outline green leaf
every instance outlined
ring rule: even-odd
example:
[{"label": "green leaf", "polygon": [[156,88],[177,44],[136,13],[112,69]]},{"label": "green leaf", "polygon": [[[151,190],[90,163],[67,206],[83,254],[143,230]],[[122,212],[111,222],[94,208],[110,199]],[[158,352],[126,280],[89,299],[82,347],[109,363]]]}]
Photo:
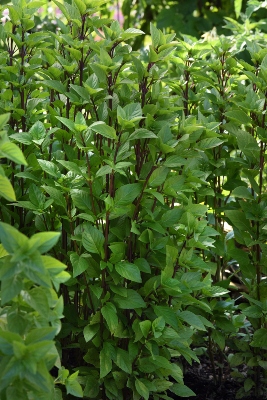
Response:
[{"label": "green leaf", "polygon": [[69,376],[65,382],[67,393],[79,398],[82,398],[83,396],[83,391],[81,386],[77,380],[77,378],[79,371],[76,372]]},{"label": "green leaf", "polygon": [[221,329],[222,331],[229,332],[236,332],[236,329],[231,321],[226,317],[222,317],[224,316],[220,317],[216,317],[216,327]]},{"label": "green leaf", "polygon": [[237,135],[237,140],[239,148],[246,156],[258,160],[260,153],[260,149],[257,142],[256,138],[255,138],[250,134],[246,131],[241,130],[237,130],[235,133],[236,137]]},{"label": "green leaf", "polygon": [[116,330],[118,327],[118,318],[116,308],[112,303],[108,302],[101,308],[101,312],[108,325],[111,334],[114,334]]},{"label": "green leaf", "polygon": [[56,334],[56,329],[52,327],[43,327],[41,328],[37,328],[30,331],[27,335],[25,340],[25,344],[31,344],[35,343],[49,340],[53,340]]},{"label": "green leaf", "polygon": [[167,369],[171,369],[172,367],[172,365],[168,359],[162,356],[154,355],[156,356],[150,357],[149,356],[149,361],[155,365],[156,369],[162,368]]},{"label": "green leaf", "polygon": [[3,305],[7,303],[20,293],[23,288],[23,284],[22,277],[17,275],[15,275],[9,279],[2,279],[1,286],[1,304]]},{"label": "green leaf", "polygon": [[145,384],[138,379],[136,379],[135,382],[135,387],[138,393],[146,400],[150,399],[149,398],[149,391]]},{"label": "green leaf", "polygon": [[41,144],[42,144],[46,136],[46,130],[42,122],[40,121],[38,121],[30,128],[29,132],[31,135],[34,143]]},{"label": "green leaf", "polygon": [[100,352],[100,379],[105,377],[105,376],[109,374],[109,373],[112,369],[112,362],[109,350],[105,345],[105,342],[103,348]]},{"label": "green leaf", "polygon": [[178,396],[183,397],[189,397],[196,396],[196,395],[190,388],[185,385],[177,383],[175,383],[170,387],[170,391],[174,393]]},{"label": "green leaf", "polygon": [[[13,205],[15,205],[19,207],[23,207],[23,208],[35,211],[40,211],[40,208],[28,201],[18,201],[18,202]],[[39,205],[42,206],[42,205],[43,204]]]},{"label": "green leaf", "polygon": [[267,370],[267,361],[263,360],[261,360],[258,362],[261,367],[265,370]]},{"label": "green leaf", "polygon": [[162,226],[166,228],[171,227],[178,223],[180,220],[184,212],[184,209],[181,207],[177,208],[174,208],[165,212],[162,217],[161,220]]},{"label": "green leaf", "polygon": [[180,366],[176,364],[172,363],[171,366],[171,374],[170,374],[178,383],[183,384],[183,372]]},{"label": "green leaf", "polygon": [[6,251],[10,254],[12,254],[16,252],[19,248],[23,248],[27,249],[28,247],[28,238],[13,227],[5,223],[1,222],[0,223],[0,240],[4,247]]},{"label": "green leaf", "polygon": [[130,136],[128,140],[142,139],[157,138],[157,137],[153,132],[143,128],[138,128],[140,129],[135,130]]},{"label": "green leaf", "polygon": [[252,318],[257,318],[255,319],[261,318],[263,314],[261,308],[255,305],[253,305],[246,308],[242,311],[245,316]]},{"label": "green leaf", "polygon": [[249,179],[251,186],[256,193],[258,194],[260,193],[260,189],[258,184],[255,179],[255,178],[258,174],[258,171],[253,169],[247,169],[243,168],[243,170],[245,177]]},{"label": "green leaf", "polygon": [[129,374],[133,373],[132,372],[132,364],[129,358],[129,353],[126,351],[120,348],[117,348],[116,351],[117,351],[117,355],[115,363],[120,369]]},{"label": "green leaf", "polygon": [[141,103],[131,103],[129,104],[128,104],[123,108],[122,109],[119,105],[118,107],[119,111],[118,114],[119,116],[121,112],[121,117],[127,120],[128,121],[134,121],[134,122],[138,121],[143,118],[142,113]]},{"label": "green leaf", "polygon": [[[64,94],[66,93],[66,89],[64,85],[58,80],[44,80],[40,82],[42,86],[43,85],[49,87],[51,89],[55,90],[60,93],[63,94]],[[59,120],[62,120],[60,119],[62,118],[58,117]]]},{"label": "green leaf", "polygon": [[139,325],[144,337],[147,338],[148,335],[151,329],[151,325],[152,325],[150,320],[144,320],[146,321],[141,321],[139,324]]},{"label": "green leaf", "polygon": [[152,328],[154,335],[156,338],[161,336],[161,333],[165,327],[165,321],[163,317],[161,316],[154,320],[152,324]]},{"label": "green leaf", "polygon": [[100,327],[99,324],[95,324],[91,325],[89,324],[87,325],[86,325],[83,332],[85,341],[88,342],[94,337],[99,330]]},{"label": "green leaf", "polygon": [[0,115],[0,129],[2,130],[9,120],[10,116],[10,113],[8,113]]},{"label": "green leaf", "polygon": [[95,227],[91,225],[87,225],[86,230],[83,232],[82,237],[82,241],[83,245],[87,251],[91,253],[95,253],[100,255],[103,249],[104,242],[105,240],[103,235],[102,232]]},{"label": "green leaf", "polygon": [[242,7],[242,0],[234,0],[234,5],[236,17],[237,20],[239,18]]},{"label": "green leaf", "polygon": [[168,324],[174,329],[178,331],[179,330],[180,322],[178,323],[177,313],[174,312],[174,310],[167,306],[154,306],[153,308],[155,312],[155,313],[158,317],[163,316],[166,323],[167,324]]},{"label": "green leaf", "polygon": [[41,256],[42,258],[42,262],[44,266],[47,270],[53,283],[56,288],[58,288],[60,283],[63,283],[70,279],[70,274],[65,271],[66,267],[63,263],[56,259],[52,257],[48,256]]},{"label": "green leaf", "polygon": [[155,169],[151,175],[148,182],[148,186],[153,187],[157,187],[164,183],[169,172],[169,169],[166,167],[160,167],[156,169]]},{"label": "green leaf", "polygon": [[138,29],[134,28],[129,28],[122,32],[120,36],[123,41],[128,40],[135,37],[140,35],[144,35],[145,33],[142,31]]},{"label": "green leaf", "polygon": [[57,243],[60,236],[60,233],[56,232],[41,232],[43,233],[38,233],[32,236],[29,240],[29,247],[34,250],[37,249],[39,253],[43,254],[44,253],[48,252]]},{"label": "green leaf", "polygon": [[125,309],[129,309],[142,308],[146,307],[146,304],[140,294],[135,291],[136,290],[131,289],[127,289],[127,296],[124,297],[116,294],[114,297],[114,301],[118,306],[120,308]]},{"label": "green leaf", "polygon": [[150,23],[150,29],[152,41],[152,44],[155,49],[157,49],[160,43],[160,30],[156,28],[154,24],[152,23]]},{"label": "green leaf", "polygon": [[47,355],[53,353],[54,349],[54,344],[51,340],[47,341],[44,340],[33,344],[29,344],[27,347],[28,354],[29,352],[31,356],[30,357],[32,361],[37,362],[42,359],[47,358]]},{"label": "green leaf", "polygon": [[244,383],[244,388],[245,392],[249,392],[252,388],[254,385],[255,387],[255,383],[251,378],[247,378]]},{"label": "green leaf", "polygon": [[22,340],[21,336],[13,332],[0,330],[0,342],[1,352],[6,355],[13,355],[13,348],[12,343],[15,341],[23,343],[22,342]]},{"label": "green leaf", "polygon": [[105,165],[103,166],[97,171],[96,176],[97,177],[106,175],[111,173],[113,169],[109,165]]},{"label": "green leaf", "polygon": [[236,248],[235,249],[229,250],[228,255],[238,262],[240,268],[244,277],[250,279],[254,279],[256,274],[256,270],[251,261],[249,255],[246,251]]},{"label": "green leaf", "polygon": [[245,124],[243,125],[249,124],[251,123],[251,119],[244,111],[240,110],[232,110],[234,111],[229,111],[224,114],[230,119],[232,119],[239,122],[241,124]]},{"label": "green leaf", "polygon": [[8,255],[9,254],[4,248],[2,244],[0,244],[0,258],[2,258]]},{"label": "green leaf", "polygon": [[232,191],[231,195],[235,197],[238,197],[244,199],[253,200],[253,197],[251,193],[248,188],[247,188],[243,186],[238,186]]},{"label": "green leaf", "polygon": [[89,265],[88,262],[85,257],[80,256],[76,253],[72,253],[70,254],[70,258],[73,268],[73,277],[75,277],[81,274],[88,269]]},{"label": "green leaf", "polygon": [[214,341],[219,347],[222,351],[224,351],[225,345],[225,335],[221,332],[218,330],[214,329],[212,332],[211,336]]},{"label": "green leaf", "polygon": [[32,203],[40,209],[41,208],[44,206],[45,198],[44,194],[43,193],[40,189],[41,188],[33,183],[31,183],[29,189],[29,198]]},{"label": "green leaf", "polygon": [[267,349],[266,336],[267,338],[267,329],[265,328],[261,328],[257,330],[256,330],[253,335],[253,339],[251,343],[249,344],[253,347],[258,347],[263,349]]},{"label": "green leaf", "polygon": [[189,325],[190,325],[195,328],[202,331],[205,331],[206,329],[203,323],[199,317],[195,314],[189,311],[183,311],[179,313],[178,312],[178,317],[184,321]]},{"label": "green leaf", "polygon": [[215,138],[207,138],[200,141],[198,146],[199,148],[200,149],[205,151],[207,149],[213,148],[218,146],[225,142],[224,141],[220,139],[213,137]]},{"label": "green leaf", "polygon": [[14,175],[17,177],[20,177],[25,179],[29,179],[35,181],[35,182],[39,182],[39,180],[36,176],[29,172],[25,171],[26,172],[20,172]]},{"label": "green leaf", "polygon": [[138,266],[139,270],[142,272],[149,273],[149,274],[151,273],[151,269],[149,264],[146,259],[142,258],[139,258],[134,261],[134,264]]},{"label": "green leaf", "polygon": [[204,288],[202,290],[203,294],[208,297],[215,297],[222,296],[230,292],[228,291],[230,290],[225,289],[222,287],[215,285],[210,287]]},{"label": "green leaf", "polygon": [[57,167],[53,162],[45,160],[39,159],[38,162],[43,171],[47,173],[55,178],[59,178],[61,176],[60,172]]},{"label": "green leaf", "polygon": [[99,392],[99,382],[97,382],[97,380],[98,376],[91,374],[86,376],[86,384],[84,390],[84,396],[89,398],[96,398]]},{"label": "green leaf", "polygon": [[102,135],[103,136],[110,139],[116,139],[116,132],[114,128],[110,126],[108,126],[105,122],[101,121],[98,121],[94,123],[88,127],[95,132]]},{"label": "green leaf", "polygon": [[71,197],[74,204],[74,205],[80,209],[88,212],[91,211],[91,206],[90,195],[89,190],[85,189],[74,189],[69,193],[71,193]]},{"label": "green leaf", "polygon": [[114,202],[117,208],[118,207],[122,207],[131,204],[138,197],[141,192],[142,188],[142,184],[138,183],[134,183],[132,184],[127,184],[120,187],[116,190],[115,195]]},{"label": "green leaf", "polygon": [[168,157],[164,163],[164,166],[171,168],[175,168],[180,167],[186,163],[186,162],[185,158],[181,157],[177,155],[172,155]]},{"label": "green leaf", "polygon": [[71,132],[75,133],[76,131],[75,125],[74,121],[71,120],[67,118],[63,117],[56,116],[56,118],[68,128]]},{"label": "green leaf", "polygon": [[249,222],[246,218],[244,213],[242,211],[236,210],[226,210],[225,213],[226,216],[234,226],[240,230],[240,232],[248,231],[249,232],[251,231],[251,227]]},{"label": "green leaf", "polygon": [[145,72],[145,68],[141,61],[141,60],[133,55],[131,56],[137,73],[138,75],[139,82],[141,82],[143,78]]},{"label": "green leaf", "polygon": [[49,195],[54,201],[54,203],[62,207],[66,210],[67,207],[65,198],[61,192],[61,191],[53,187],[47,186],[42,186],[42,187]]},{"label": "green leaf", "polygon": [[77,218],[80,218],[90,222],[94,222],[94,217],[93,217],[89,214],[83,213],[81,213],[77,215]]},{"label": "green leaf", "polygon": [[171,389],[169,388],[173,386],[173,383],[165,379],[162,379],[158,378],[153,380],[153,384],[156,386],[157,390],[157,392],[164,392],[166,390]]},{"label": "green leaf", "polygon": [[89,93],[86,88],[76,85],[70,84],[70,87],[77,92],[77,93],[85,102],[89,102],[90,101],[90,97]]},{"label": "green leaf", "polygon": [[244,360],[244,357],[242,353],[237,353],[235,354],[229,354],[228,358],[230,366],[231,367],[235,367],[240,365],[243,364]]},{"label": "green leaf", "polygon": [[142,281],[139,268],[134,264],[124,261],[123,262],[117,263],[115,266],[116,271],[123,277],[127,279],[132,281],[141,283]]},{"label": "green leaf", "polygon": [[6,142],[0,146],[0,158],[6,157],[7,158],[19,164],[25,165],[26,167],[27,163],[27,162],[22,152],[18,146],[13,143],[9,142]]},{"label": "green leaf", "polygon": [[16,201],[16,196],[12,185],[7,177],[0,174],[0,196],[4,197],[6,200],[11,201]]},{"label": "green leaf", "polygon": [[67,169],[72,172],[76,173],[78,175],[82,175],[82,173],[78,165],[74,162],[62,160],[58,160],[58,164],[59,163],[65,167]]}]

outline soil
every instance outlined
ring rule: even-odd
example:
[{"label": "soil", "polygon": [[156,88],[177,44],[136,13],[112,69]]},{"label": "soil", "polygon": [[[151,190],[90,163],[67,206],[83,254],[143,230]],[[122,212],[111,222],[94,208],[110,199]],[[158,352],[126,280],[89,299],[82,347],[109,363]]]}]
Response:
[{"label": "soil", "polygon": [[[222,372],[222,380],[221,384],[215,384],[209,359],[205,357],[200,357],[200,364],[194,362],[192,366],[188,366],[184,374],[184,383],[197,395],[193,397],[180,397],[170,393],[168,396],[176,400],[183,400],[187,399],[194,400],[235,400],[237,392],[243,385],[232,378],[229,367],[225,365]],[[256,397],[253,395],[249,395],[242,398],[245,400],[263,400],[267,399],[267,396]]]}]

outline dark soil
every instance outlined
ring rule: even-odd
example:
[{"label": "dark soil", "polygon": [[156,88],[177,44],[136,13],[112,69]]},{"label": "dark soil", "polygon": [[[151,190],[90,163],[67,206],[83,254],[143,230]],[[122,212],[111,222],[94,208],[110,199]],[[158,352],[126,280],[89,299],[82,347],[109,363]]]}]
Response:
[{"label": "dark soil", "polygon": [[[183,400],[187,399],[194,400],[235,400],[237,391],[243,386],[241,382],[240,383],[233,379],[230,374],[231,370],[228,366],[225,366],[222,371],[222,380],[221,384],[215,384],[209,359],[205,357],[200,357],[200,364],[194,362],[192,366],[188,366],[184,374],[184,383],[197,395],[193,397],[180,397],[170,393],[168,395],[176,400]],[[256,397],[253,395],[249,395],[242,398],[245,400],[262,400],[267,399],[267,396]]]}]

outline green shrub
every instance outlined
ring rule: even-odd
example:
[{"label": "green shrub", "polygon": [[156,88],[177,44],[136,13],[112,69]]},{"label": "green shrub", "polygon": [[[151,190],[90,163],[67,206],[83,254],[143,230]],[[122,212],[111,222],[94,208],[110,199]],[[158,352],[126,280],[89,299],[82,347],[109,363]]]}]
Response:
[{"label": "green shrub", "polygon": [[[260,351],[265,333],[265,206],[265,72],[266,54],[261,33],[251,34],[246,44],[250,64],[239,59],[244,47],[244,32],[239,31],[230,39],[220,38],[211,43],[187,40],[177,43],[174,34],[165,34],[151,24],[151,45],[146,52],[134,52],[128,42],[144,33],[134,27],[123,31],[118,22],[99,18],[96,13],[103,1],[55,2],[66,19],[67,25],[58,20],[56,31],[37,30],[34,17],[43,2],[15,1],[9,8],[10,20],[1,26],[0,76],[1,80],[0,107],[3,127],[7,122],[6,112],[11,114],[1,149],[1,173],[1,299],[0,362],[8,367],[1,369],[1,398],[46,398],[57,399],[79,397],[104,399],[168,399],[171,393],[184,397],[195,395],[183,382],[183,361],[197,361],[202,348],[206,349],[213,363],[215,380],[219,382],[215,369],[216,360],[222,361],[226,344],[229,349],[229,363],[233,369],[247,361],[250,368],[241,396],[255,387],[258,395],[266,356]],[[238,308],[228,296],[230,279],[224,281],[225,270],[233,265],[239,268],[230,272],[239,276],[247,292],[244,296],[251,304],[242,303]],[[226,221],[231,229],[225,232]]]}]

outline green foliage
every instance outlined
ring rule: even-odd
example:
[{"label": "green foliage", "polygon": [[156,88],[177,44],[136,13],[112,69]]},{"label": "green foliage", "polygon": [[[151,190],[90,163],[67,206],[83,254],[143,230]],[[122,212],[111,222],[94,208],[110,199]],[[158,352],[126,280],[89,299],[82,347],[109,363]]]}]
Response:
[{"label": "green foliage", "polygon": [[[27,399],[44,395],[56,400],[53,380],[48,371],[56,364],[60,366],[59,355],[54,340],[60,329],[64,304],[62,296],[58,297],[57,292],[59,285],[69,279],[69,274],[65,271],[65,266],[56,259],[42,254],[48,252],[58,241],[60,233],[56,232],[39,232],[29,238],[7,223],[0,222],[0,271],[1,291],[0,348],[1,380],[0,391],[2,399],[15,398]],[[5,130],[1,130],[1,139],[0,150],[2,157],[18,162],[27,167],[27,162],[18,146],[10,142]],[[3,182],[1,189],[1,196],[8,201],[17,200],[12,186],[1,167]],[[8,121],[9,114],[2,114],[0,121],[0,130]]]},{"label": "green foliage", "polygon": [[[266,32],[266,26],[265,21],[267,16],[266,9],[266,1],[248,0],[213,0],[207,1],[189,0],[179,0],[175,1],[165,0],[144,1],[123,0],[121,10],[123,15],[124,27],[134,26],[141,29],[147,34],[149,33],[149,25],[151,22],[161,29],[168,33],[176,33],[177,37],[184,38],[185,35],[199,39],[203,37],[210,39],[218,38],[218,35],[231,35],[233,30],[238,30],[244,33],[244,25],[246,28],[246,33],[249,35],[251,31],[248,26],[253,24],[252,29],[255,29],[255,22],[259,26],[261,30]],[[134,48],[137,49],[144,45],[144,41],[143,37],[139,37],[134,40]]]},{"label": "green foliage", "polygon": [[[200,120],[199,131],[204,123],[209,123],[210,129],[207,133],[209,138],[222,140],[214,147],[207,146],[203,156],[201,168],[208,175],[206,179],[210,184],[210,192],[196,192],[198,201],[209,206],[208,220],[220,234],[210,252],[204,251],[203,256],[206,261],[215,262],[214,281],[217,287],[228,288],[229,282],[222,281],[227,270],[239,279],[245,290],[244,297],[248,303],[240,303],[241,314],[236,314],[236,306],[212,300],[213,322],[219,331],[210,332],[209,351],[211,355],[217,345],[216,356],[210,360],[220,358],[220,351],[224,350],[226,337],[238,332],[245,325],[249,332],[254,331],[252,342],[248,333],[240,333],[243,349],[236,342],[229,357],[230,366],[234,368],[243,363],[247,363],[249,367],[256,367],[254,372],[250,371],[248,379],[244,383],[244,389],[237,394],[240,398],[253,389],[256,395],[261,394],[260,380],[265,375],[260,370],[265,359],[265,353],[259,352],[264,334],[266,321],[264,311],[266,295],[265,284],[266,270],[265,266],[266,186],[265,161],[266,141],[264,130],[265,125],[266,89],[265,69],[266,65],[266,54],[261,36],[256,32],[246,40],[246,48],[249,55],[249,63],[242,61],[240,53],[243,49],[241,43],[244,38],[240,25],[234,40],[222,37],[212,41],[213,52],[209,51],[204,43],[187,40],[181,44],[174,66],[178,76],[175,83],[169,82],[176,94],[183,98],[184,114]],[[262,5],[258,2],[254,2],[254,11]],[[246,12],[247,18],[253,10],[248,8]]]},{"label": "green foliage", "polygon": [[[214,367],[214,379],[218,381],[214,358],[222,356],[226,346],[230,349],[227,357],[234,376],[239,377],[237,367],[245,361],[250,369],[238,397],[255,389],[255,395],[260,395],[262,372],[266,367],[265,337],[266,333],[266,205],[265,152],[266,148],[265,119],[267,87],[265,37],[256,29],[246,40],[246,62],[242,57],[244,49],[244,34],[255,28],[250,17],[262,4],[250,1],[245,16],[246,24],[229,25],[235,36],[196,41],[188,38],[177,42],[173,33],[165,33],[151,23],[151,44],[144,57],[127,44],[144,33],[136,28],[121,29],[119,22],[99,18],[96,13],[104,1],[88,1],[56,2],[68,24],[57,21],[59,30],[38,30],[34,16],[43,2],[14,1],[9,8],[10,20],[1,26],[0,156],[1,160],[0,176],[1,213],[0,234],[1,325],[0,330],[1,398],[35,398],[68,399],[79,397],[101,399],[162,399],[173,393],[184,398],[195,395],[183,382],[182,358],[191,363],[198,360],[198,344],[206,348]],[[229,296],[230,279],[224,280],[226,270],[240,278],[244,288],[243,301],[238,307]],[[241,15],[241,2],[235,1],[235,13]]]}]

